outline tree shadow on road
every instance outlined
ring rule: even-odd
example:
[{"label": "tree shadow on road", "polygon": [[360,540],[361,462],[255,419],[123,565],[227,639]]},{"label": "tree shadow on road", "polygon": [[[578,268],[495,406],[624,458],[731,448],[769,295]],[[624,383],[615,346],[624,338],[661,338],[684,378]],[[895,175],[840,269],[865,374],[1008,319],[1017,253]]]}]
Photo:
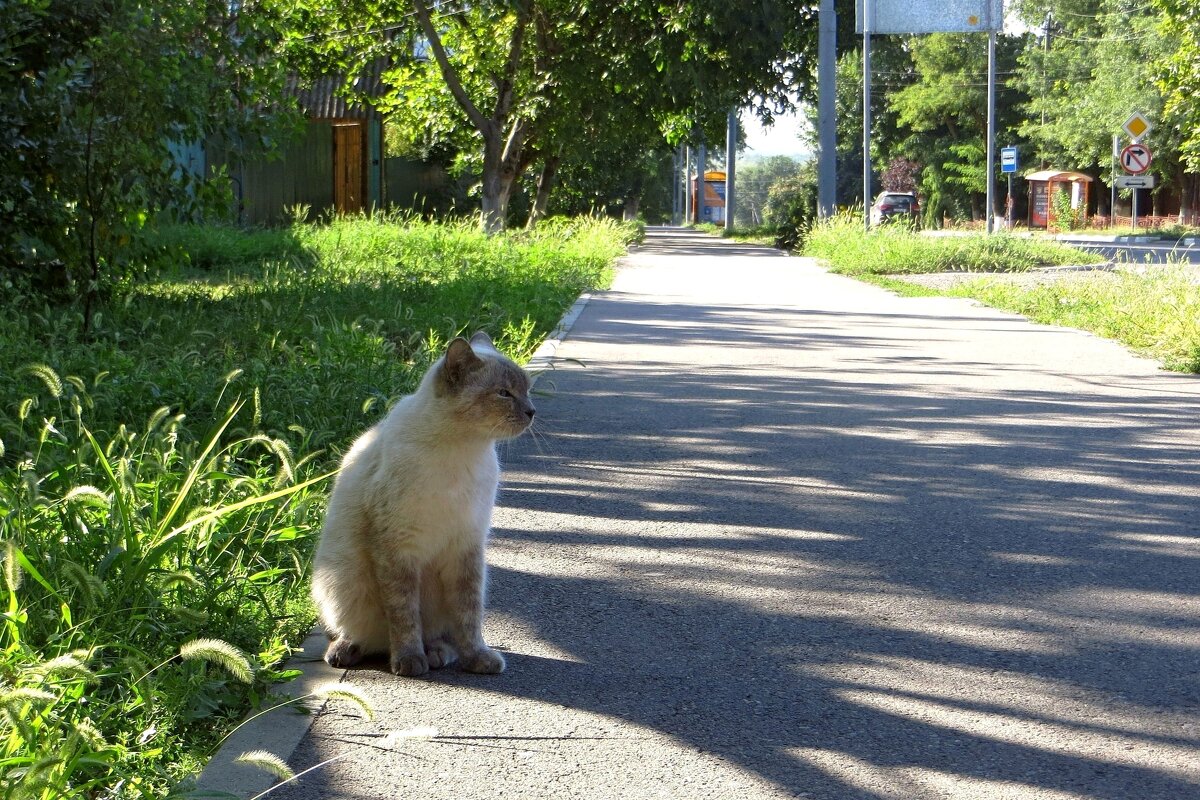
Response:
[{"label": "tree shadow on road", "polygon": [[[556,373],[554,395],[539,402],[545,437],[520,439],[504,448],[507,474],[494,529],[491,610],[570,658],[554,659],[511,651],[509,672],[487,684],[487,690],[593,712],[657,730],[801,797],[879,797],[1180,798],[1200,792],[1200,672],[1200,593],[1195,570],[1200,549],[1195,383],[1155,378],[1156,390],[1106,385],[1020,391],[989,384],[998,366],[969,360],[943,361],[905,383],[906,353],[898,349],[836,372],[816,367],[782,376],[765,362],[686,370],[665,361],[597,362]],[[884,342],[823,330],[819,313],[773,334],[741,308],[741,331],[717,308],[693,332],[710,344],[757,342],[766,346],[888,348]],[[962,390],[934,389],[922,382],[937,372],[967,377]],[[478,679],[449,672],[437,680],[464,686]],[[653,354],[653,332],[638,341]]]}]

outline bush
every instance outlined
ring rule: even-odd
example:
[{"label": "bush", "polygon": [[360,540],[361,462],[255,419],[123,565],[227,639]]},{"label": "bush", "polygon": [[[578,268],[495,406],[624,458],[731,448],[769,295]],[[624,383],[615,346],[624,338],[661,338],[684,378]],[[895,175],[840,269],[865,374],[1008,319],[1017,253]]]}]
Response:
[{"label": "bush", "polygon": [[776,243],[778,247],[790,250],[803,245],[804,239],[817,216],[817,185],[810,169],[798,176],[782,179],[773,184],[768,191],[768,199],[764,211],[764,222],[776,231]]}]

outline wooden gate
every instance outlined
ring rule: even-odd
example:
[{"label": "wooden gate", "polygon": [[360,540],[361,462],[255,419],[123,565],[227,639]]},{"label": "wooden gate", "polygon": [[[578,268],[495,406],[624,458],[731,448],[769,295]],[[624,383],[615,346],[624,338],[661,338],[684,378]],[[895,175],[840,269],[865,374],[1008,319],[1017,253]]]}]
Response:
[{"label": "wooden gate", "polygon": [[334,206],[339,213],[350,213],[362,211],[365,205],[364,200],[366,192],[365,169],[364,124],[357,122],[333,123]]}]

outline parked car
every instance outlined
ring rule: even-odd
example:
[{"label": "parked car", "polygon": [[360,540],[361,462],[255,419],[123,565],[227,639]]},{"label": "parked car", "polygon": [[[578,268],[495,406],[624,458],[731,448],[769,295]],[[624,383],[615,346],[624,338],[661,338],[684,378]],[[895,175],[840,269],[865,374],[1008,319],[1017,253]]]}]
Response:
[{"label": "parked car", "polygon": [[876,198],[871,208],[870,217],[871,223],[875,225],[891,221],[903,221],[915,226],[919,218],[920,205],[916,193],[904,192],[882,192]]}]

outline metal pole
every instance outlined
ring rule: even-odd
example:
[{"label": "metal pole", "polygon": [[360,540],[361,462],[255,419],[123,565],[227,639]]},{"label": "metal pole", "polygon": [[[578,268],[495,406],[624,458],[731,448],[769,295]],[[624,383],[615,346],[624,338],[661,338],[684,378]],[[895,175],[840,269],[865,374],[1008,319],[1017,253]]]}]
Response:
[{"label": "metal pole", "polygon": [[870,39],[872,4],[871,0],[863,0],[863,198],[864,230],[870,230],[871,186],[870,131],[871,125],[871,72]]},{"label": "metal pole", "polygon": [[692,185],[691,180],[693,150],[689,143],[685,148],[684,190],[684,218],[683,223],[685,226],[691,224],[693,199],[691,189]]},{"label": "metal pole", "polygon": [[697,176],[695,206],[693,210],[695,223],[703,222],[703,211],[705,207],[705,195],[706,185],[705,174],[707,162],[707,152],[705,139],[702,134],[698,152],[696,168]]},{"label": "metal pole", "polygon": [[1137,233],[1138,219],[1138,196],[1140,191],[1137,187],[1131,188],[1132,196],[1132,230],[1135,235]]},{"label": "metal pole", "polygon": [[1110,180],[1110,228],[1115,228],[1116,212],[1115,200],[1116,198],[1116,175],[1119,141],[1119,135],[1113,134],[1112,157]]},{"label": "metal pole", "polygon": [[724,229],[731,232],[734,227],[735,197],[735,176],[738,121],[737,109],[732,109],[727,116],[726,156],[725,212]]},{"label": "metal pole", "polygon": [[834,0],[821,0],[819,10],[818,57],[818,215],[823,218],[832,217],[836,204],[836,14]]},{"label": "metal pole", "polygon": [[996,69],[995,65],[996,33],[994,24],[988,32],[988,73],[987,102],[986,187],[986,229],[989,234],[994,232],[995,220],[995,82]]}]

